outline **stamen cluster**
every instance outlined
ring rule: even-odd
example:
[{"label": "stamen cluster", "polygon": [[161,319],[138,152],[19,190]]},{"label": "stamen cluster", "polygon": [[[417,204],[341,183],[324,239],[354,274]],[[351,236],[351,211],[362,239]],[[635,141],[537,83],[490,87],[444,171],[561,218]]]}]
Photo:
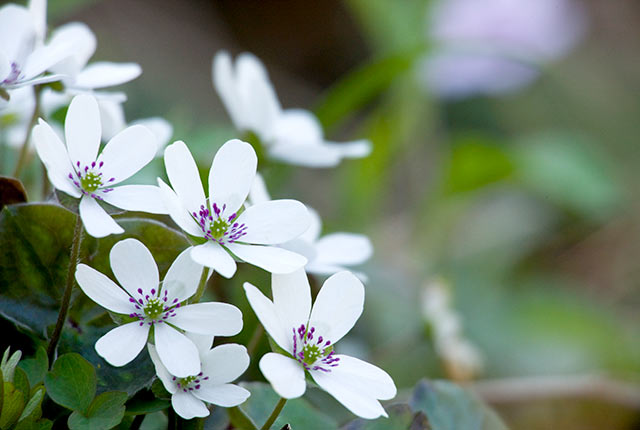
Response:
[{"label": "stamen cluster", "polygon": [[140,311],[129,314],[130,318],[138,318],[140,327],[145,324],[151,325],[164,322],[169,318],[176,315],[175,310],[181,306],[176,297],[170,304],[168,298],[168,291],[166,288],[163,294],[156,295],[156,289],[151,289],[150,294],[145,294],[141,288],[138,288],[137,292],[141,297],[137,299],[129,297],[129,301]]},{"label": "stamen cluster", "polygon": [[226,208],[226,203],[221,208],[214,202],[212,213],[205,205],[201,205],[198,213],[192,211],[192,215],[198,223],[204,234],[205,239],[211,240],[222,244],[233,243],[241,237],[245,235],[248,227],[243,223],[234,222],[238,216],[236,211],[227,218],[223,215]]},{"label": "stamen cluster", "polygon": [[326,372],[331,372],[330,367],[334,367],[338,366],[340,358],[334,356],[334,351],[330,340],[325,340],[322,336],[318,336],[314,343],[315,327],[307,328],[303,323],[297,330],[293,327],[293,355],[295,359],[303,365],[306,370],[318,370]]},{"label": "stamen cluster", "polygon": [[201,372],[196,375],[184,378],[180,378],[172,377],[172,379],[177,385],[178,389],[184,392],[194,391],[195,390],[199,390],[201,386],[200,383],[209,379],[209,376],[203,376],[203,372]]},{"label": "stamen cluster", "polygon": [[97,189],[104,193],[110,192],[114,188],[100,188],[104,185],[115,181],[114,176],[105,182],[103,182],[103,173],[99,170],[103,167],[104,162],[97,163],[94,161],[89,165],[82,167],[80,161],[76,161],[75,176],[72,172],[67,175],[72,181],[76,187],[80,190],[82,194],[89,196],[96,199],[103,200],[101,196],[96,193]]}]

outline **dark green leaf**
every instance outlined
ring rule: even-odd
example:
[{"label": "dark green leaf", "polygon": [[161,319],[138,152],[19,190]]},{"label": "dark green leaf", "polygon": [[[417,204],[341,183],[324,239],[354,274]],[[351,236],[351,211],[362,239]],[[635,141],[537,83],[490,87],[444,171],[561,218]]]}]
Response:
[{"label": "dark green leaf", "polygon": [[24,405],[28,402],[30,397],[30,387],[28,377],[25,371],[18,367],[15,370],[13,380],[13,384],[16,390],[20,391],[23,396]]},{"label": "dark green leaf", "polygon": [[167,409],[171,404],[169,400],[155,398],[153,394],[146,390],[144,390],[139,392],[136,396],[129,400],[126,405],[126,415],[140,415],[147,414]]},{"label": "dark green leaf", "polygon": [[125,409],[124,404],[127,399],[127,394],[123,392],[106,392],[97,396],[90,405],[86,415],[75,412],[69,417],[68,422],[70,428],[81,430],[107,430],[119,424],[124,416]]},{"label": "dark green leaf", "polygon": [[36,352],[34,358],[25,359],[20,362],[18,366],[24,370],[28,377],[30,385],[34,386],[42,382],[48,370],[48,360],[45,348],[41,347]]},{"label": "dark green leaf", "polygon": [[52,369],[45,377],[45,386],[48,394],[54,402],[74,411],[86,412],[94,397],[96,392],[96,372],[92,365],[80,355],[75,353],[68,353],[59,357],[54,364]]},{"label": "dark green leaf", "polygon": [[[279,429],[289,422],[293,429],[316,430],[328,430],[337,429],[338,425],[332,417],[328,416],[317,410],[312,406],[303,398],[288,400],[273,427]],[[264,423],[279,400],[279,396],[275,393],[269,384],[255,382],[240,384],[252,393],[249,399],[239,407],[246,414],[252,418],[254,422],[260,424]]]},{"label": "dark green leaf", "polygon": [[254,430],[258,427],[249,416],[244,413],[239,407],[232,407],[227,410],[230,421],[238,430]]},{"label": "dark green leaf", "polygon": [[472,393],[450,382],[444,381],[432,381],[422,380],[417,385],[410,400],[410,405],[414,411],[421,411],[426,415],[433,429],[442,430],[506,430],[507,428],[497,415],[485,405]]},{"label": "dark green leaf", "polygon": [[422,412],[413,412],[408,404],[397,404],[386,408],[389,418],[382,417],[375,420],[358,419],[353,421],[342,427],[342,430],[431,430],[428,421]]},{"label": "dark green leaf", "polygon": [[151,389],[154,395],[160,399],[162,399],[166,400],[171,398],[171,394],[167,391],[160,379],[156,379],[152,384]]}]

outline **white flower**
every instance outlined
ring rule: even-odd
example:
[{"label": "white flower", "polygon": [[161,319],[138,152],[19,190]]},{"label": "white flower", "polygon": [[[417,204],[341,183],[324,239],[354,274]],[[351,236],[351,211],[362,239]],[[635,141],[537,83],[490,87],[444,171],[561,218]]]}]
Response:
[{"label": "white flower", "polygon": [[8,4],[0,8],[0,89],[9,89],[61,80],[62,75],[52,75],[40,76],[47,71],[52,71],[53,66],[73,54],[73,45],[66,42],[42,44],[40,40],[41,24],[36,22],[40,17],[35,16],[25,7],[13,4]]},{"label": "white flower", "polygon": [[317,119],[311,112],[300,109],[282,109],[263,65],[255,56],[245,53],[239,55],[234,68],[230,55],[223,51],[216,54],[213,63],[213,83],[235,126],[241,131],[253,132],[258,136],[271,157],[288,163],[312,167],[329,167],[337,165],[344,158],[359,158],[367,156],[371,150],[371,143],[365,139],[341,144],[324,140],[322,128]]},{"label": "white flower", "polygon": [[245,347],[237,344],[224,344],[211,349],[214,336],[208,336],[188,334],[187,336],[194,342],[198,349],[202,370],[197,374],[182,378],[175,376],[168,371],[159,358],[156,349],[153,345],[148,344],[149,354],[155,366],[156,372],[168,392],[172,394],[171,399],[172,406],[178,415],[185,419],[191,419],[197,417],[205,417],[209,415],[209,411],[204,402],[224,407],[232,407],[243,403],[250,395],[249,391],[230,382],[238,378],[249,366],[249,357]]},{"label": "white flower", "polygon": [[[296,238],[280,245],[281,247],[305,256],[309,260],[304,269],[309,273],[320,275],[330,275],[344,270],[349,266],[361,264],[368,260],[374,251],[369,239],[365,235],[343,232],[333,233],[320,237],[322,229],[322,221],[317,212],[311,208],[307,207],[311,221],[309,227],[303,234]],[[271,199],[262,176],[257,174],[249,195],[249,201],[254,204],[270,201]],[[364,282],[367,278],[364,273],[354,272]]]},{"label": "white flower", "polygon": [[79,213],[87,232],[94,237],[101,237],[124,231],[106,212],[96,201],[102,200],[117,207],[127,210],[138,210],[154,213],[166,213],[158,192],[158,187],[145,185],[130,185],[114,186],[131,176],[153,159],[156,149],[155,136],[143,126],[132,126],[122,131],[108,142],[102,152],[98,155],[101,132],[101,126],[97,102],[91,95],[79,95],[74,98],[69,107],[65,123],[66,147],[48,123],[41,119],[33,131],[33,137],[38,155],[46,166],[49,179],[54,187],[73,197],[80,198]]},{"label": "white flower", "polygon": [[182,306],[183,302],[196,292],[203,268],[192,260],[186,250],[179,255],[168,270],[163,282],[159,283],[158,268],[149,250],[138,240],[126,239],[115,244],[110,253],[111,268],[122,288],[103,274],[82,263],[77,266],[75,277],[80,287],[86,295],[101,306],[115,313],[126,315],[135,320],[111,330],[97,341],[95,347],[97,353],[113,366],[122,366],[132,361],[145,346],[152,326],[156,350],[164,366],[175,376],[184,377],[197,374],[201,371],[198,352],[195,343],[184,335],[181,330],[197,334],[231,336],[236,334],[242,329],[242,314],[236,307],[225,303],[199,303]]},{"label": "white flower", "polygon": [[563,56],[577,43],[586,30],[585,12],[575,0],[439,0],[433,3],[428,22],[428,36],[435,48],[421,66],[421,76],[429,89],[441,97],[458,98],[478,94],[498,94],[516,90],[532,82],[539,74],[539,66]]},{"label": "white flower", "polygon": [[289,251],[269,245],[278,244],[291,240],[306,230],[309,224],[309,217],[304,204],[294,200],[278,200],[262,203],[243,210],[243,206],[256,174],[257,158],[254,150],[248,143],[237,140],[230,140],[223,145],[215,155],[208,177],[209,198],[206,198],[195,161],[184,142],[178,141],[168,146],[165,151],[165,162],[167,174],[173,189],[158,178],[166,208],[172,218],[185,232],[203,242],[191,249],[191,256],[196,262],[214,269],[228,279],[236,272],[236,263],[231,254],[249,263],[274,273],[289,273],[305,265],[307,261],[304,257]]},{"label": "white flower", "polygon": [[354,325],[362,312],[364,301],[364,286],[354,275],[345,271],[331,276],[323,285],[312,308],[310,287],[304,269],[288,275],[272,275],[273,303],[252,285],[245,282],[244,287],[250,304],[260,321],[276,344],[288,354],[269,353],[262,357],[259,364],[260,370],[279,395],[284,398],[295,398],[303,395],[306,389],[305,371],[309,373],[315,382],[356,415],[369,419],[387,415],[378,400],[388,400],[396,396],[396,387],[390,376],[380,368],[355,358],[335,353],[333,347]]}]

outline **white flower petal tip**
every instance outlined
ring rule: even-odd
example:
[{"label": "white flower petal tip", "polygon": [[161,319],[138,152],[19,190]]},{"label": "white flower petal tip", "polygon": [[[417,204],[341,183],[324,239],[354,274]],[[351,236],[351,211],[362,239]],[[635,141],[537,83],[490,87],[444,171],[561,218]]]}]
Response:
[{"label": "white flower petal tip", "polygon": [[311,310],[310,287],[304,271],[300,270],[290,275],[274,275],[272,282],[274,301],[270,301],[255,287],[248,283],[243,284],[248,300],[258,318],[274,341],[291,356],[276,353],[268,353],[260,361],[259,366],[262,373],[281,397],[294,398],[302,395],[306,389],[305,372],[309,373],[316,383],[352,412],[360,417],[371,419],[387,415],[379,401],[394,398],[397,391],[392,378],[380,368],[352,357],[336,354],[334,344],[350,330],[362,312],[364,300],[364,286],[354,275],[346,271],[335,274],[324,283]]}]

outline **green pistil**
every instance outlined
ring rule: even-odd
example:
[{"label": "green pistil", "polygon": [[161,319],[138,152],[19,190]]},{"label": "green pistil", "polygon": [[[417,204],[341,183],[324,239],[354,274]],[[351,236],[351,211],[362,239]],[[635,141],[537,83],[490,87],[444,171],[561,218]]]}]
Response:
[{"label": "green pistil", "polygon": [[315,344],[308,344],[303,347],[304,360],[303,360],[306,364],[310,366],[314,364],[320,358],[324,357],[323,351]]},{"label": "green pistil", "polygon": [[155,298],[150,298],[144,308],[144,311],[147,317],[153,320],[157,319],[163,314],[164,310],[164,305],[159,299]]},{"label": "green pistil", "polygon": [[195,380],[196,380],[197,376],[187,376],[189,377],[179,379],[178,382],[182,387],[186,387]]},{"label": "green pistil", "polygon": [[96,191],[102,184],[102,180],[101,182],[100,176],[92,172],[87,172],[85,176],[80,179],[82,187],[85,191],[91,192]]},{"label": "green pistil", "polygon": [[220,218],[217,218],[211,225],[211,235],[217,240],[222,238],[227,230],[229,226],[229,225],[224,219]]}]

